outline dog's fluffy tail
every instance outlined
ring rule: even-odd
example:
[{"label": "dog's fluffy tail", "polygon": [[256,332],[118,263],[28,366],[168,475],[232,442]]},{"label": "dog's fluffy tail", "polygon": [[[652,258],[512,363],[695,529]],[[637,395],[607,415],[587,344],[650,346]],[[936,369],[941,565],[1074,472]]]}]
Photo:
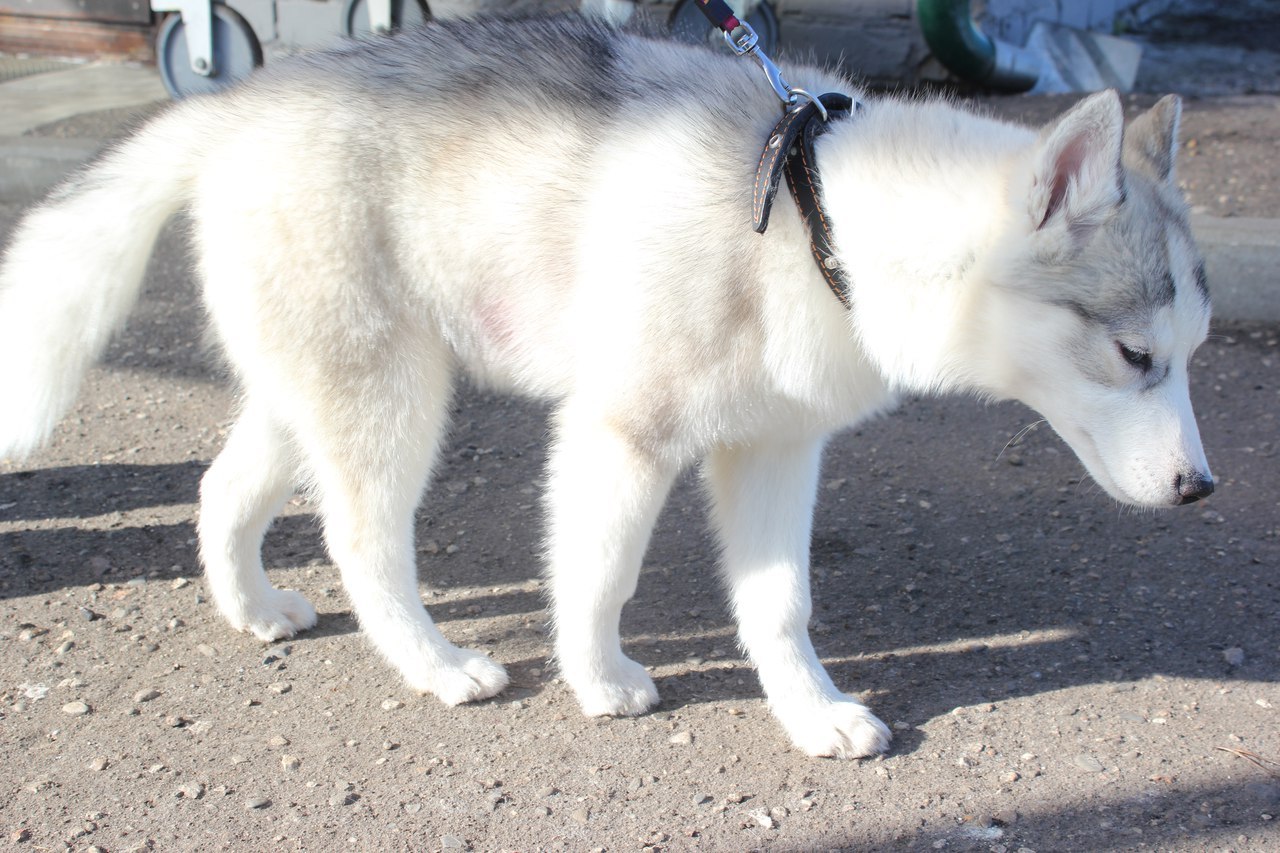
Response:
[{"label": "dog's fluffy tail", "polygon": [[0,266],[0,457],[22,458],[41,446],[73,402],[83,378],[135,304],[152,247],[164,222],[188,201],[198,153],[199,139],[187,108],[171,110],[59,188],[17,226]]}]

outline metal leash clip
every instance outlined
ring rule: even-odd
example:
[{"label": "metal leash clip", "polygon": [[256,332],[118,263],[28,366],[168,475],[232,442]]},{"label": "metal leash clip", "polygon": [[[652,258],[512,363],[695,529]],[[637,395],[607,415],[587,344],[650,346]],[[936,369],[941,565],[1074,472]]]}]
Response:
[{"label": "metal leash clip", "polygon": [[779,69],[769,57],[760,49],[758,36],[754,29],[744,21],[736,20],[737,25],[734,29],[723,31],[723,37],[730,48],[738,57],[750,57],[760,66],[775,93],[780,98],[788,112],[800,108],[805,104],[798,102],[801,98],[814,105],[824,122],[828,120],[829,116],[826,108],[818,98],[802,88],[790,86],[783,78]]}]

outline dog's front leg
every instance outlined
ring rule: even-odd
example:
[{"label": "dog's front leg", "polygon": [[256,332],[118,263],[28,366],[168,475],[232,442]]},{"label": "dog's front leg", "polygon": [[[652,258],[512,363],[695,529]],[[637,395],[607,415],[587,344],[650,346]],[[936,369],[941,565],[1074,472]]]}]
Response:
[{"label": "dog's front leg", "polygon": [[643,556],[653,524],[674,478],[674,467],[654,460],[614,429],[590,416],[580,417],[567,410],[561,413],[549,468],[547,495],[549,518],[548,568],[552,599],[556,656],[562,673],[588,716],[641,714],[659,701],[655,685],[643,666],[622,653],[619,630],[622,607],[635,591]]},{"label": "dog's front leg", "polygon": [[809,638],[807,625],[811,611],[809,579],[809,544],[820,458],[824,439],[786,443],[764,444],[718,450],[708,458],[705,471],[724,552],[723,569],[742,642],[757,668],[771,708],[797,747],[814,756],[861,757],[884,752],[890,740],[890,730],[857,700],[838,690],[821,664]]}]

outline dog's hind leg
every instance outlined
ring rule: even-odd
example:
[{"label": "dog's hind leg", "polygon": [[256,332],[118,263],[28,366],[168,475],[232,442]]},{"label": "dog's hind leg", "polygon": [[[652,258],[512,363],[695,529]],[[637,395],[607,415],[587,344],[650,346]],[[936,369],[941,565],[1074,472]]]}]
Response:
[{"label": "dog's hind leg", "polygon": [[621,609],[634,593],[649,535],[674,478],[673,468],[648,458],[614,430],[590,417],[576,420],[567,409],[561,412],[549,467],[547,495],[549,515],[548,570],[552,596],[556,655],[562,673],[588,716],[640,714],[658,702],[657,690],[644,667],[623,654],[619,634]]},{"label": "dog's hind leg", "polygon": [[714,518],[724,547],[723,568],[742,643],[756,665],[771,708],[796,745],[811,755],[857,757],[876,754],[887,748],[891,733],[862,703],[838,690],[818,659],[807,631],[811,608],[809,581],[809,549],[822,440],[724,449],[715,452],[706,460],[705,475],[713,501]]},{"label": "dog's hind leg", "polygon": [[298,386],[309,393],[301,402],[292,430],[318,491],[326,541],[363,629],[377,650],[401,672],[410,686],[452,705],[493,696],[508,684],[504,668],[481,653],[456,647],[444,637],[425,610],[420,596],[414,549],[414,514],[441,440],[451,395],[450,357],[429,328],[410,328],[393,349],[378,350],[356,362],[327,362],[327,355],[314,356],[310,368],[321,372]]},{"label": "dog's hind leg", "polygon": [[263,569],[260,552],[263,535],[292,490],[295,476],[292,452],[265,405],[250,401],[233,429],[224,448],[202,479],[199,530],[201,556],[212,593],[219,610],[237,630],[249,631],[264,641],[274,640],[313,626],[317,618],[313,607],[300,593],[272,588]]}]

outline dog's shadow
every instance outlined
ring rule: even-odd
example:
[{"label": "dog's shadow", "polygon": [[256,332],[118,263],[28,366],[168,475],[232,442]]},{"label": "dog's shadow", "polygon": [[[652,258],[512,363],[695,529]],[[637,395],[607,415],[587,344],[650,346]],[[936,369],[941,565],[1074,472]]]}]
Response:
[{"label": "dog's shadow", "polygon": [[[1257,638],[1274,634],[1275,586],[1267,567],[1276,560],[1275,538],[1227,520],[1241,501],[1275,505],[1274,482],[1225,488],[1208,503],[1154,515],[1121,512],[1079,480],[1078,462],[1045,430],[1002,452],[996,437],[1012,435],[1031,418],[1020,408],[916,401],[894,415],[835,441],[827,455],[813,537],[813,640],[838,687],[860,694],[881,718],[896,726],[896,750],[910,752],[923,742],[915,727],[950,711],[1091,684],[1124,684],[1157,675],[1214,680],[1280,681],[1276,659]],[[192,507],[205,464],[89,465],[0,474],[0,519],[11,529],[0,535],[0,596],[35,595],[102,581],[122,582],[145,570],[160,579],[197,573]],[[475,607],[485,614],[545,618],[543,595],[526,587],[540,572],[541,517],[531,489],[541,471],[545,410],[470,392],[418,519],[420,564],[425,582],[451,592],[446,607],[427,600],[434,617],[445,625]],[[761,698],[759,682],[736,648],[734,629],[714,570],[715,552],[694,476],[679,482],[654,534],[638,594],[624,613],[623,632],[629,655],[656,669],[663,709]],[[276,521],[263,553],[269,571],[313,566],[338,586],[313,517],[297,513]],[[1262,446],[1259,423],[1214,420],[1204,425],[1210,447]],[[144,510],[168,506],[159,523],[97,521],[91,530],[62,522]],[[347,612],[324,614],[312,637],[355,633],[357,621]],[[515,665],[522,690],[545,689],[531,671],[547,667],[546,660]],[[1220,453],[1219,468],[1244,467],[1252,458]]]}]

